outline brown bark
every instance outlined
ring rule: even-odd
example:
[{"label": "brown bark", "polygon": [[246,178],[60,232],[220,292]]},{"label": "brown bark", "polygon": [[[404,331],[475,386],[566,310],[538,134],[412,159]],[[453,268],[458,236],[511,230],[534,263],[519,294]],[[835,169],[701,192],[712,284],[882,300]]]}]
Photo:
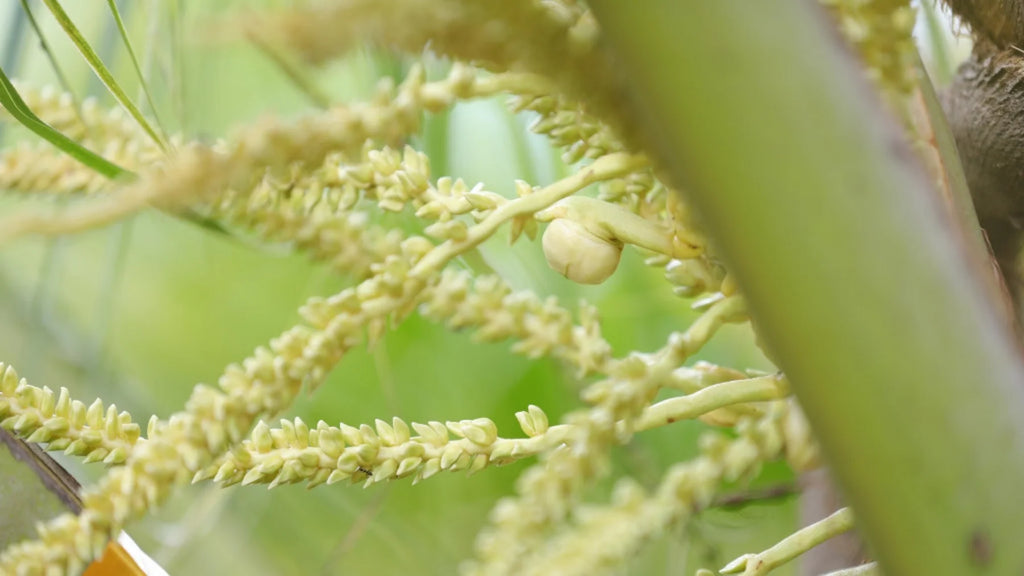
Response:
[{"label": "brown bark", "polygon": [[1012,44],[1020,46],[1024,37],[1024,5],[1018,0],[946,0],[955,14],[968,24],[977,37],[985,39],[1001,47],[1005,48]]},{"label": "brown bark", "polygon": [[1024,55],[1015,48],[1000,49],[985,40],[979,40],[971,58],[962,65],[944,100],[944,105],[959,152],[976,210],[1011,293],[1020,311],[1022,288],[1021,273],[1017,260],[1024,237]]}]

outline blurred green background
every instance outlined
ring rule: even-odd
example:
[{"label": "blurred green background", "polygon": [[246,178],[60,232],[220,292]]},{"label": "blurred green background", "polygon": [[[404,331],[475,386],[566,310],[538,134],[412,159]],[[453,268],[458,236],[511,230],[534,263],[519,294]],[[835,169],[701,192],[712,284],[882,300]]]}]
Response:
[{"label": "blurred green background", "polygon": [[[330,294],[351,282],[278,246],[259,247],[218,235],[152,210],[129,221],[67,238],[22,240],[0,249],[0,356],[34,384],[68,388],[86,402],[98,396],[130,411],[143,426],[151,413],[164,417],[181,408],[195,382],[215,383],[222,369],[299,321],[296,309],[309,296]],[[337,574],[375,569],[378,573],[451,574],[472,552],[472,542],[496,499],[509,493],[527,462],[485,471],[471,478],[444,473],[416,486],[402,480],[365,490],[340,484],[308,491],[301,486],[215,488],[208,484],[183,488],[170,503],[128,530],[171,574]],[[372,350],[357,349],[346,357],[319,391],[302,397],[285,416],[356,424],[398,416],[411,421],[493,418],[504,436],[520,435],[513,413],[533,402],[546,410],[553,421],[580,405],[576,395],[582,383],[553,361],[530,361],[510,353],[506,343],[483,345],[414,316]],[[232,14],[286,2],[156,1],[118,3],[167,129],[208,141],[262,115],[294,116],[311,110],[311,103],[265,55],[230,31]],[[657,269],[645,268],[640,255],[628,249],[619,272],[604,285],[589,288],[572,284],[547,268],[537,243],[524,240],[510,249],[501,234],[482,248],[485,261],[515,287],[555,296],[571,308],[582,298],[600,307],[604,333],[618,354],[658,349],[672,331],[684,329],[694,316],[687,301],[675,297]],[[431,155],[435,176],[450,174],[508,195],[516,177],[543,185],[569,172],[543,139],[526,132],[530,117],[510,115],[498,99],[457,105],[449,114],[431,117],[416,145]],[[765,548],[794,529],[794,503],[789,499],[730,512],[712,511],[656,542],[626,570],[632,574],[685,574],[700,567],[719,568],[736,555]],[[616,453],[616,476],[631,475],[650,488],[670,464],[692,456],[702,424],[686,422],[642,434]],[[18,2],[0,7],[0,62],[9,75],[33,86],[57,85],[57,79]],[[364,50],[311,73],[336,102],[364,98],[382,75],[399,78],[412,59]],[[141,105],[144,101],[106,1],[82,0],[64,6],[125,89]],[[76,96],[93,96],[107,107],[115,104],[42,5],[29,2]],[[718,335],[699,357],[738,368],[768,368],[746,327],[728,327]],[[85,483],[103,470],[59,457]],[[770,466],[759,483],[774,484],[791,479],[784,466]],[[17,209],[25,200],[3,198],[0,210]],[[27,136],[5,127],[5,144]],[[425,57],[430,70],[441,73],[445,64]],[[602,499],[609,486],[601,485],[592,496]]]}]

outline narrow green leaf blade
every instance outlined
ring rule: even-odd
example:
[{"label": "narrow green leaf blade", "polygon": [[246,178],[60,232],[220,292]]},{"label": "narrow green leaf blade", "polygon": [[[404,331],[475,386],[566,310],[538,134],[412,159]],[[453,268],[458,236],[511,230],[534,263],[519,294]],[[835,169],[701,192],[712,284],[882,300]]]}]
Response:
[{"label": "narrow green leaf blade", "polygon": [[166,149],[165,139],[157,133],[140,111],[128,97],[98,56],[60,5],[56,0],[42,0],[59,24],[96,74],[118,102],[162,149]]},{"label": "narrow green leaf blade", "polygon": [[0,103],[17,121],[36,134],[85,165],[106,177],[112,179],[127,175],[132,175],[131,172],[96,154],[45,123],[31,111],[20,96],[2,68],[0,68]]},{"label": "narrow green leaf blade", "polygon": [[108,0],[108,5],[114,18],[123,43],[127,51],[149,106],[149,108],[162,134],[166,132],[164,129],[147,82],[140,65],[130,40],[125,26],[115,0]]}]

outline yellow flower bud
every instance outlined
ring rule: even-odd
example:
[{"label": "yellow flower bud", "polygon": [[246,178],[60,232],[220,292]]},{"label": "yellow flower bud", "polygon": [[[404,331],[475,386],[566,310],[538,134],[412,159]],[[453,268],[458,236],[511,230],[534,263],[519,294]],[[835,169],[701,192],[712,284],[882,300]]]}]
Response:
[{"label": "yellow flower bud", "polygon": [[549,224],[542,237],[543,250],[549,265],[568,279],[581,284],[599,284],[606,280],[617,268],[623,247],[618,241],[603,239],[592,233],[579,223],[568,218],[557,218]]}]

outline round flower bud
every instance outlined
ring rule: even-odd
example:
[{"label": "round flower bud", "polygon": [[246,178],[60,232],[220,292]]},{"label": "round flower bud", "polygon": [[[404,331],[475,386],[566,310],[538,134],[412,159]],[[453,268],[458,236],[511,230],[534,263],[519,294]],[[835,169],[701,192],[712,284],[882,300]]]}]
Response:
[{"label": "round flower bud", "polygon": [[543,234],[542,243],[544,253],[549,265],[568,279],[581,284],[601,284],[617,269],[623,246],[614,240],[605,240],[587,230],[584,226],[573,220],[564,218],[559,218],[552,221]]}]

